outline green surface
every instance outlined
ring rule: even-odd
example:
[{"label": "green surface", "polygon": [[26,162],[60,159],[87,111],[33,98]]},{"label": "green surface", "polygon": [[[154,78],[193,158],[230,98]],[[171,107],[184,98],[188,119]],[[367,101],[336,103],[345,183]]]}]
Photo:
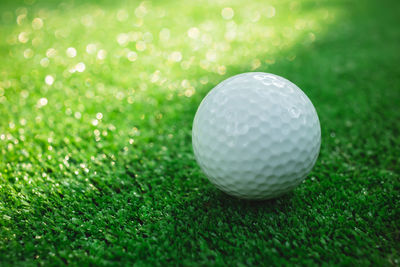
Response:
[{"label": "green surface", "polygon": [[[231,266],[260,265],[360,265],[387,266],[400,264],[400,18],[400,6],[397,1],[238,1],[232,4],[226,1],[146,2],[95,1],[87,2],[25,1],[1,1],[0,9],[0,265],[120,265],[226,265]],[[191,147],[191,125],[196,108],[205,94],[219,82],[232,75],[248,71],[272,72],[287,78],[304,90],[317,108],[322,128],[322,145],[319,159],[311,174],[293,193],[272,201],[251,202],[234,199],[215,189],[206,179],[195,162]]]}]

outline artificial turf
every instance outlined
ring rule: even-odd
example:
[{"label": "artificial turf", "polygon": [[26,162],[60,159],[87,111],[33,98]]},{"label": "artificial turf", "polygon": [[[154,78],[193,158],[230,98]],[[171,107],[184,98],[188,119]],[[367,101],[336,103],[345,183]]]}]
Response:
[{"label": "artificial turf", "polygon": [[[387,266],[400,264],[400,29],[400,6],[397,1],[236,1],[145,2],[105,1],[26,1],[1,1],[0,9],[0,265],[135,265],[139,266],[192,265],[216,266],[279,265],[361,265]],[[239,200],[225,195],[210,184],[195,162],[191,146],[191,127],[196,108],[205,94],[219,82],[232,75],[248,71],[262,71],[278,74],[296,83],[310,97],[318,112],[322,129],[321,154],[311,174],[294,192],[275,200],[256,202]]]}]

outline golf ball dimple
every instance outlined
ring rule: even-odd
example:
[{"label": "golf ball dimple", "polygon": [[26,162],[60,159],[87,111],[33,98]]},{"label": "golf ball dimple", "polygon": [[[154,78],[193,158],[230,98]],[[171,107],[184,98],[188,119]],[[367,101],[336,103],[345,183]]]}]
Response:
[{"label": "golf ball dimple", "polygon": [[227,79],[216,86],[202,101],[196,113],[193,124],[192,135],[193,150],[197,161],[204,173],[215,186],[230,195],[246,199],[268,199],[280,196],[292,190],[305,179],[317,160],[321,142],[321,133],[319,120],[314,106],[305,94],[294,84],[279,76],[267,73],[256,72],[240,74]]}]

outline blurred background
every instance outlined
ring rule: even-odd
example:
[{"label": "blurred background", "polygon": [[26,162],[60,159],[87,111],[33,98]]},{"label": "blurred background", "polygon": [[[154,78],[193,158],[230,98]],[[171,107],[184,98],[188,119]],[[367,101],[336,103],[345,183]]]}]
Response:
[{"label": "blurred background", "polygon": [[[115,261],[155,264],[252,264],[263,259],[276,264],[301,263],[352,263],[399,264],[399,183],[399,111],[400,60],[399,5],[396,1],[295,0],[245,1],[54,1],[44,0],[2,1],[0,7],[0,258],[6,263],[66,264],[82,262],[105,265]],[[298,85],[310,97],[320,116],[323,143],[318,163],[307,181],[289,197],[261,204],[244,202],[227,197],[210,185],[194,161],[191,146],[191,123],[198,104],[208,91],[227,77],[249,71],[271,72],[285,77]],[[299,228],[308,233],[321,224],[327,226],[313,237],[306,235],[300,240]],[[293,222],[288,227],[285,217]]]}]

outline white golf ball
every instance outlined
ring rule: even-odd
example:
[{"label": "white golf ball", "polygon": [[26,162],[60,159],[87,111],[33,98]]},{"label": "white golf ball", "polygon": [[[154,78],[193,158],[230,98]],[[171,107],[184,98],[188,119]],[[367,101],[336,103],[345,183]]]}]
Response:
[{"label": "white golf ball", "polygon": [[245,199],[267,199],[277,197],[292,190],[304,180],[316,162],[319,153],[321,141],[321,133],[319,120],[315,108],[307,96],[293,83],[279,76],[267,73],[255,72],[236,75],[218,84],[202,101],[195,115],[192,132],[192,140],[195,157],[202,170],[213,184],[220,189],[230,195]]}]

